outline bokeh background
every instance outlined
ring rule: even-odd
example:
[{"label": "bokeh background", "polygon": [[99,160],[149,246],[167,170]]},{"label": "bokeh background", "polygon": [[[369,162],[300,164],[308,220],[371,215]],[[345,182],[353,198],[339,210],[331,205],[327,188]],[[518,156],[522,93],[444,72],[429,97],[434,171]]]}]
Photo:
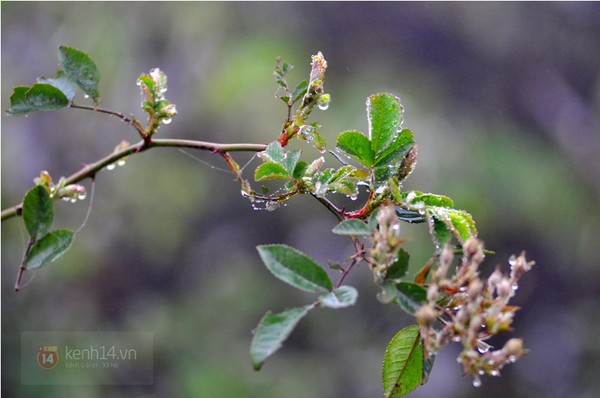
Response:
[{"label": "bokeh background", "polygon": [[[273,63],[278,55],[296,66],[290,80],[299,81],[308,77],[310,55],[322,50],[329,64],[325,88],[334,98],[328,111],[313,114],[330,144],[343,129],[366,129],[365,98],[373,92],[390,91],[401,97],[405,108],[405,126],[413,129],[420,150],[418,166],[404,187],[445,194],[474,215],[482,238],[496,254],[488,257],[485,273],[523,249],[539,265],[523,279],[515,303],[522,306],[515,323],[516,335],[524,337],[532,354],[505,369],[501,378],[484,378],[482,387],[474,389],[455,362],[456,346],[441,351],[428,384],[410,395],[416,397],[593,397],[600,391],[600,264],[597,245],[600,234],[600,7],[598,3],[276,3],[112,3],[2,2],[2,110],[7,109],[12,86],[32,84],[38,75],[53,75],[57,66],[56,47],[62,43],[84,50],[95,59],[102,73],[103,106],[141,117],[136,77],[158,66],[169,75],[168,98],[177,105],[179,116],[158,131],[160,136],[226,142],[270,142],[276,137],[286,110],[274,96]],[[11,290],[27,238],[18,219],[2,223],[2,393],[8,397],[343,397],[381,397],[380,366],[387,343],[395,332],[412,321],[397,308],[378,304],[368,268],[357,269],[347,281],[361,292],[357,306],[341,311],[315,311],[302,322],[281,351],[259,372],[252,371],[248,351],[252,330],[266,310],[278,311],[313,300],[273,278],[260,262],[254,246],[264,243],[286,243],[302,249],[326,265],[327,260],[342,260],[352,252],[347,240],[329,233],[336,220],[311,197],[296,198],[276,212],[256,211],[241,196],[231,175],[203,163],[224,167],[220,158],[194,151],[200,162],[177,150],[157,149],[131,159],[126,166],[98,174],[92,214],[67,255],[38,273],[19,294]],[[154,384],[150,386],[30,386],[20,384],[20,332],[33,331],[150,331],[154,333]],[[21,117],[2,116],[2,208],[18,203],[40,170],[46,169],[56,179],[110,153],[121,140],[136,141],[135,131],[115,119],[85,111],[64,110]],[[406,226],[413,267],[421,266],[433,249],[423,226]],[[60,227],[79,228],[90,199],[74,204],[58,203],[55,224]],[[300,142],[307,159],[318,154]],[[242,164],[251,156],[239,155]]]}]

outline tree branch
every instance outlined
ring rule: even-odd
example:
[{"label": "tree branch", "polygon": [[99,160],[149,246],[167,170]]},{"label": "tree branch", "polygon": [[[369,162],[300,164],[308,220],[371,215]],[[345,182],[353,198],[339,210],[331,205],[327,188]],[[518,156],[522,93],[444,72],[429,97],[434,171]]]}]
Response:
[{"label": "tree branch", "polygon": [[[227,144],[190,140],[176,139],[154,139],[150,141],[141,141],[126,148],[115,152],[91,164],[85,166],[77,172],[66,178],[65,185],[69,185],[74,184],[87,178],[92,178],[98,172],[107,166],[116,162],[121,159],[136,153],[145,151],[151,148],[156,147],[189,148],[204,150],[220,153],[237,152],[259,152],[265,149],[267,145],[261,144],[235,143]],[[22,208],[22,204],[18,204],[9,208],[5,209],[1,213],[1,220],[3,221],[21,214]],[[106,113],[115,114],[111,111]]]}]

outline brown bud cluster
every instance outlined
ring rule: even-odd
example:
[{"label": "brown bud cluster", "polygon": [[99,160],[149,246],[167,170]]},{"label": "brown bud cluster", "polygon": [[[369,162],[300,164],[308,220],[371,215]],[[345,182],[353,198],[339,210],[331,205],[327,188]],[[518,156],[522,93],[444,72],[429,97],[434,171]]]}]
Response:
[{"label": "brown bud cluster", "polygon": [[486,341],[494,335],[511,330],[510,325],[518,308],[508,304],[518,287],[518,280],[523,274],[531,269],[533,262],[527,262],[524,252],[518,257],[512,256],[509,261],[511,268],[510,275],[504,275],[498,267],[485,281],[480,278],[478,269],[484,258],[483,244],[475,238],[469,238],[463,245],[463,254],[453,275],[447,276],[454,259],[454,248],[447,244],[440,254],[438,267],[432,271],[432,280],[427,289],[427,302],[416,312],[426,356],[433,355],[443,347],[451,342],[460,342],[464,348],[456,360],[462,364],[464,372],[473,376],[475,386],[481,385],[480,375],[498,376],[504,365],[514,362],[526,353],[521,339],[509,339],[502,349],[494,350]]},{"label": "brown bud cluster", "polygon": [[396,214],[394,206],[390,205],[388,206],[382,206],[376,216],[379,228],[375,230],[372,236],[372,246],[369,253],[370,262],[371,262],[374,274],[375,282],[381,282],[385,277],[388,269],[395,261],[400,245],[407,240],[400,236],[401,227],[401,223]]}]

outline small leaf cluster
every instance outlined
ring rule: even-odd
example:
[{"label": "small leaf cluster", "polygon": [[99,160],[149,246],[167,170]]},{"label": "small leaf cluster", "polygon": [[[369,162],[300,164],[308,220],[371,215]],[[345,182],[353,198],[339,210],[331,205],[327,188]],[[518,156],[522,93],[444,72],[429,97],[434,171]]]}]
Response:
[{"label": "small leaf cluster", "polygon": [[61,69],[57,71],[55,78],[39,77],[36,83],[29,87],[25,86],[15,87],[10,98],[10,107],[8,113],[14,115],[23,115],[38,111],[52,111],[70,106],[76,94],[78,88],[82,90],[87,98],[91,98],[96,106],[100,101],[98,89],[100,73],[95,63],[88,55],[81,51],[67,46],[60,46],[58,50],[58,58]]},{"label": "small leaf cluster", "polygon": [[74,231],[63,229],[49,231],[54,219],[54,202],[49,189],[46,185],[40,184],[28,191],[23,201],[22,214],[23,221],[30,238],[29,242],[21,267],[25,269],[37,269],[55,260],[65,253],[71,245],[75,235]]},{"label": "small leaf cluster", "polygon": [[298,250],[282,244],[260,245],[257,249],[261,258],[265,265],[274,276],[292,286],[306,292],[320,294],[315,302],[301,307],[288,309],[278,314],[267,312],[260,321],[254,333],[250,351],[254,367],[257,370],[261,368],[267,358],[277,351],[293,330],[297,323],[313,309],[320,306],[335,309],[344,308],[355,304],[358,295],[357,290],[350,286],[334,286],[326,271],[311,258]]},{"label": "small leaf cluster", "polygon": [[172,119],[177,113],[175,105],[170,103],[165,97],[167,89],[167,77],[165,73],[158,68],[154,68],[147,74],[140,75],[136,83],[140,88],[142,98],[141,109],[148,114],[145,132],[147,137],[151,137],[162,124],[167,124],[171,123]]}]

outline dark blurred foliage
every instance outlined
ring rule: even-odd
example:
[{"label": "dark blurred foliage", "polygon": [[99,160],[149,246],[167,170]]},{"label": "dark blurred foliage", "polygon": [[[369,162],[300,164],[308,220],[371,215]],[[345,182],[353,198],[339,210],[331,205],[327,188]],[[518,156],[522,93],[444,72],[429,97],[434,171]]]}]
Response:
[{"label": "dark blurred foliage", "polygon": [[[539,265],[522,280],[516,304],[522,306],[515,323],[517,336],[523,336],[532,354],[505,370],[500,379],[484,378],[482,387],[475,390],[454,361],[455,349],[441,351],[428,383],[411,397],[593,397],[600,389],[600,325],[596,311],[600,303],[600,262],[595,241],[600,235],[600,49],[600,7],[598,3],[118,3],[2,3],[2,109],[7,109],[12,86],[32,83],[37,76],[55,73],[57,45],[66,44],[84,50],[96,60],[101,71],[102,106],[140,116],[136,77],[158,66],[170,76],[167,98],[177,105],[179,115],[159,132],[159,136],[230,142],[269,142],[277,136],[286,109],[273,97],[275,89],[271,71],[276,55],[297,66],[291,80],[308,77],[310,55],[322,50],[329,64],[326,89],[334,99],[328,111],[315,113],[330,144],[343,129],[366,129],[364,102],[368,94],[386,90],[401,96],[405,107],[405,126],[412,128],[420,150],[418,166],[404,187],[446,194],[476,218],[481,237],[496,254],[489,257],[484,273],[523,249]],[[92,215],[68,255],[38,273],[19,294],[11,290],[25,243],[25,230],[17,219],[2,223],[2,394],[14,397],[144,397],[381,397],[380,365],[387,342],[395,332],[412,321],[397,308],[378,304],[368,269],[358,269],[347,281],[360,289],[359,303],[349,310],[315,312],[303,321],[282,350],[259,373],[252,371],[248,351],[252,331],[267,308],[276,311],[311,300],[274,279],[259,261],[254,245],[275,242],[293,245],[322,261],[343,259],[352,252],[348,241],[329,233],[336,220],[312,198],[296,198],[276,212],[253,211],[230,175],[209,167],[176,150],[157,149],[130,159],[126,166],[98,174]],[[155,335],[153,386],[30,386],[20,384],[20,332],[33,330],[150,331]],[[18,203],[40,170],[47,169],[56,180],[109,153],[123,138],[135,143],[135,132],[122,123],[99,114],[64,110],[21,117],[2,116],[2,208]],[[425,262],[432,249],[423,226],[405,227],[414,268]],[[77,228],[85,214],[88,200],[74,205],[57,203],[57,226]],[[222,160],[207,153],[193,153],[202,160],[223,168]],[[309,159],[318,153],[300,144]]]}]

